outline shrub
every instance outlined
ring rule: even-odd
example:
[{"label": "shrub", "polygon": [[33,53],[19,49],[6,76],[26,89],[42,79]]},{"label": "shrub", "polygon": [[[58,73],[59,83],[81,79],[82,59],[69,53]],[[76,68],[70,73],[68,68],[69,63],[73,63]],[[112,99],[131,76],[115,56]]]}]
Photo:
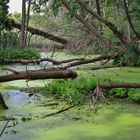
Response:
[{"label": "shrub", "polygon": [[57,94],[61,96],[64,96],[70,103],[77,104],[81,103],[83,101],[84,97],[90,95],[91,93],[94,89],[96,85],[95,79],[93,78],[80,77],[76,79],[71,80],[73,79],[65,80],[57,80],[53,81],[46,86],[46,92],[52,94]]},{"label": "shrub", "polygon": [[40,54],[36,51],[32,49],[3,49],[5,50],[1,50],[0,53],[0,59],[1,63],[4,59],[36,59],[40,58]]},{"label": "shrub", "polygon": [[11,49],[9,48],[13,49],[18,48],[20,45],[18,34],[15,32],[7,31],[3,31],[1,34],[1,38],[0,47],[1,51],[3,49],[9,49],[7,48]]},{"label": "shrub", "polygon": [[130,99],[134,100],[132,101],[140,102],[140,89],[131,89],[128,94]]},{"label": "shrub", "polygon": [[124,98],[128,97],[128,95],[129,89],[127,88],[113,88],[115,89],[106,90],[106,93],[110,95],[115,97]]}]

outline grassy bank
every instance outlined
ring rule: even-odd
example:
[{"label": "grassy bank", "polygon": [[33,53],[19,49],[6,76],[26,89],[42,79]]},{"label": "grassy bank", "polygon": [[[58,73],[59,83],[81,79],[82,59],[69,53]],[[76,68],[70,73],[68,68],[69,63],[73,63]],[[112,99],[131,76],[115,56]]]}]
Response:
[{"label": "grassy bank", "polygon": [[[77,104],[82,102],[86,99],[84,98],[90,97],[91,93],[93,92],[97,82],[101,84],[101,83],[116,82],[140,83],[140,69],[138,68],[133,68],[128,67],[124,68],[116,68],[104,70],[91,71],[93,70],[81,71],[83,70],[78,71],[79,75],[80,75],[77,79],[71,80],[55,80],[49,83],[43,90],[45,94],[50,94],[64,96],[66,100],[67,100],[72,103]],[[104,92],[105,96],[119,98],[125,98],[129,99],[133,101],[140,102],[140,89],[136,89],[120,88],[114,88],[116,89],[104,90]]]}]

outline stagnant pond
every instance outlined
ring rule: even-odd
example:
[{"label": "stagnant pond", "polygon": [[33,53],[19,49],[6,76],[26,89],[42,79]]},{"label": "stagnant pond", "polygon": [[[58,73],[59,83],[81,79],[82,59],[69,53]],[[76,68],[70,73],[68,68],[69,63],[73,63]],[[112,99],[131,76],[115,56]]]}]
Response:
[{"label": "stagnant pond", "polygon": [[[9,107],[9,110],[3,111],[0,112],[0,116],[11,116],[17,119],[15,121],[11,120],[8,125],[0,139],[5,140],[47,140],[45,139],[52,140],[94,140],[125,140],[139,140],[140,118],[140,108],[138,105],[123,103],[122,101],[112,102],[108,105],[104,104],[100,104],[99,107],[100,108],[97,113],[93,113],[92,108],[89,103],[81,106],[75,107],[63,113],[45,118],[42,119],[41,117],[51,112],[55,112],[60,109],[66,104],[62,102],[53,106],[48,106],[44,104],[57,102],[52,99],[53,98],[48,97],[44,97],[40,95],[36,96],[32,96],[30,97],[28,93],[23,92],[16,90],[7,90],[2,92],[6,102]],[[0,121],[0,132],[2,131],[7,121]]]},{"label": "stagnant pond", "polygon": [[[7,121],[2,121],[4,117],[9,117],[17,119],[15,120],[10,120],[0,139],[5,140],[47,140],[45,139],[52,140],[139,140],[140,134],[139,135],[140,123],[140,106],[136,104],[126,103],[126,101],[121,100],[120,102],[119,100],[111,102],[109,105],[105,104],[99,104],[99,109],[97,113],[93,113],[92,105],[89,100],[85,104],[72,108],[67,111],[53,116],[47,117],[42,119],[42,117],[52,112],[56,112],[65,106],[65,102],[59,100],[55,100],[49,96],[43,96],[38,93],[34,96],[30,96],[30,93],[22,92],[18,90],[1,90],[7,105],[9,106],[9,109],[4,111],[0,111],[0,133],[1,133]],[[10,85],[18,87],[25,87],[26,85],[25,81],[19,80],[21,81],[17,81],[5,83],[5,85]],[[33,81],[29,82],[29,86],[43,86],[49,81],[43,81]],[[26,68],[25,66],[17,65],[15,69],[21,70],[25,70]],[[31,69],[37,69],[40,67],[32,65],[27,68]],[[6,71],[0,71],[0,75],[6,73]],[[10,67],[14,68],[14,66],[3,66],[6,67]],[[50,104],[55,104],[52,106],[48,105]]]}]

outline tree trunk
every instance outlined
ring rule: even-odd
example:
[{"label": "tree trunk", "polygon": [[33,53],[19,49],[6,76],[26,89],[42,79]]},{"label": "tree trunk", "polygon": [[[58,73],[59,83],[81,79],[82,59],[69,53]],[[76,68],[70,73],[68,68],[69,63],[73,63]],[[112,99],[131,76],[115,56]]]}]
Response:
[{"label": "tree trunk", "polygon": [[97,14],[101,16],[100,5],[100,4],[99,0],[96,0],[96,6]]},{"label": "tree trunk", "polygon": [[28,33],[27,30],[29,22],[30,16],[30,12],[31,4],[31,0],[28,0],[27,14],[26,22],[25,31],[25,46],[27,46],[27,37]]},{"label": "tree trunk", "polygon": [[88,5],[87,5],[81,0],[77,0],[80,5],[89,13],[101,22],[105,24],[107,27],[111,29],[114,34],[115,36],[116,34],[116,37],[120,40],[122,44],[126,47],[128,43],[127,42],[127,37],[123,35],[125,34],[118,30],[118,29],[114,24],[107,20],[103,18],[94,12],[92,8]]},{"label": "tree trunk", "polygon": [[28,59],[30,60],[18,59],[7,59],[0,61],[1,66],[3,64],[15,64],[16,63],[25,64],[23,65],[31,63],[36,64],[38,64],[44,61],[50,62],[54,64],[52,65],[58,65],[66,63],[69,63],[74,61],[85,60],[85,58],[75,58],[64,60],[58,61],[60,60],[56,60],[49,58],[42,58],[38,59],[34,59],[36,60]]},{"label": "tree trunk", "polygon": [[115,88],[140,88],[140,84],[138,83],[120,83],[116,82],[118,83],[113,82],[113,83],[100,84],[99,86],[102,88],[108,89]]},{"label": "tree trunk", "polygon": [[8,109],[7,105],[6,105],[1,93],[0,94],[0,109]]},{"label": "tree trunk", "polygon": [[22,49],[25,48],[25,43],[26,45],[25,40],[25,30],[26,16],[26,0],[22,0],[22,17],[21,30],[20,40],[20,44]]},{"label": "tree trunk", "polygon": [[72,15],[81,22],[89,31],[90,32],[98,39],[100,39],[100,41],[104,42],[106,46],[112,49],[116,49],[115,48],[112,43],[112,41],[106,38],[96,29],[96,25],[93,25],[93,22],[91,26],[88,22],[87,24],[87,20],[86,22],[82,16],[78,14],[73,12],[70,7],[67,1],[65,0],[61,0],[61,1],[66,8],[72,13],[70,14],[74,14]]},{"label": "tree trunk", "polygon": [[129,24],[131,28],[137,37],[140,38],[140,35],[135,29],[130,17],[128,9],[129,3],[129,1],[128,0],[124,0],[124,5],[125,11],[127,18]]},{"label": "tree trunk", "polygon": [[[69,42],[67,40],[59,37],[51,34],[47,32],[41,30],[31,27],[27,27],[28,33],[29,31],[32,35],[36,34],[34,35],[38,35],[53,41],[63,44],[67,44]],[[14,28],[21,29],[21,24],[16,23],[13,21],[12,25]]]},{"label": "tree trunk", "polygon": [[115,10],[116,23],[118,26],[118,28],[121,20],[120,19],[120,13],[119,4],[118,0],[115,0],[115,6],[114,4]]},{"label": "tree trunk", "polygon": [[44,70],[46,69],[36,70],[22,71],[18,72],[11,70],[9,71],[13,72],[12,74],[4,75],[5,76],[0,76],[0,82],[6,82],[16,80],[25,80],[23,79],[32,80],[47,79],[62,79],[71,78],[75,78],[77,77],[77,73],[71,70],[65,70],[53,69],[54,68],[50,69]]}]

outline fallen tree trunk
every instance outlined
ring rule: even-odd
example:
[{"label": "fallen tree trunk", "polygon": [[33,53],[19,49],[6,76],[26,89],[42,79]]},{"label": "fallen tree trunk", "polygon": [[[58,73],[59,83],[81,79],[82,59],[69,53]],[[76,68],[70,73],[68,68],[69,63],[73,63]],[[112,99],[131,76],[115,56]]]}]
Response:
[{"label": "fallen tree trunk", "polygon": [[[32,34],[38,35],[53,41],[63,44],[67,44],[69,42],[67,40],[59,37],[46,32],[32,27],[30,27],[28,25],[27,30],[27,31],[31,33]],[[12,25],[13,27],[19,29],[20,30],[21,29],[21,25],[17,23],[16,24],[13,20]]]},{"label": "fallen tree trunk", "polygon": [[25,79],[30,80],[48,79],[59,79],[64,78],[62,79],[69,78],[75,78],[77,77],[77,73],[71,70],[65,70],[53,69],[55,70],[51,69],[40,69],[42,70],[38,70],[22,71],[18,71],[20,72],[15,71],[11,74],[6,75],[2,76],[0,76],[0,82],[6,82],[16,80],[21,80]]},{"label": "fallen tree trunk", "polygon": [[3,98],[1,92],[0,94],[0,109],[8,109],[8,108]]},{"label": "fallen tree trunk", "polygon": [[56,60],[49,58],[42,58],[38,59],[34,59],[36,60],[30,59],[25,60],[23,59],[24,60],[20,59],[5,59],[1,61],[0,60],[0,64],[15,64],[13,63],[27,64],[31,63],[35,64],[39,64],[44,61],[47,61],[53,63],[53,65],[59,65],[60,64],[72,62],[72,61],[85,60],[84,58],[76,58],[64,60],[58,61],[60,60]]},{"label": "fallen tree trunk", "polygon": [[[14,60],[10,59],[6,59],[1,61],[0,63],[3,64],[9,64],[16,63],[27,64],[32,63],[36,64],[34,63],[38,64],[44,61],[47,61],[53,63],[53,65],[57,65],[64,64],[64,65],[59,67],[59,69],[65,69],[76,66],[85,64],[92,63],[103,60],[108,60],[109,58],[109,60],[115,55],[111,54],[108,54],[110,55],[103,55],[93,58],[89,59],[81,58],[75,58],[64,60],[58,61],[60,60],[56,60],[49,58],[44,58],[33,60],[22,60],[18,59],[20,60],[16,59],[18,60],[12,59]],[[66,64],[65,63],[66,63],[68,64]]]},{"label": "fallen tree trunk", "polygon": [[122,83],[115,82],[111,83],[101,84],[99,86],[102,88],[108,89],[115,88],[140,88],[140,84],[138,83]]},{"label": "fallen tree trunk", "polygon": [[65,69],[76,66],[85,64],[97,62],[98,61],[111,59],[113,56],[114,55],[111,54],[107,55],[102,55],[98,57],[90,59],[86,59],[72,62],[65,65],[62,67]]},{"label": "fallen tree trunk", "polygon": [[[110,59],[113,56],[111,55],[103,55],[98,57],[90,59],[85,59],[77,61],[74,61],[61,66],[59,66],[52,68],[36,70],[22,71],[18,71],[20,72],[13,70],[4,68],[6,69],[3,70],[7,70],[12,72],[12,74],[4,75],[5,76],[0,76],[0,82],[6,82],[16,80],[20,80],[25,79],[30,80],[47,79],[57,79],[64,78],[62,79],[67,78],[73,78],[77,77],[77,73],[71,70],[67,70],[67,68],[68,68],[84,64],[92,63],[102,60]],[[64,60],[63,62],[68,62],[68,60]]]},{"label": "fallen tree trunk", "polygon": [[113,83],[98,84],[97,84],[96,88],[95,88],[93,93],[92,96],[94,108],[94,112],[97,112],[98,107],[97,102],[100,100],[105,100],[107,104],[107,102],[106,99],[104,95],[104,92],[101,90],[105,89],[118,88],[140,88],[140,83],[126,83],[112,82]]}]

